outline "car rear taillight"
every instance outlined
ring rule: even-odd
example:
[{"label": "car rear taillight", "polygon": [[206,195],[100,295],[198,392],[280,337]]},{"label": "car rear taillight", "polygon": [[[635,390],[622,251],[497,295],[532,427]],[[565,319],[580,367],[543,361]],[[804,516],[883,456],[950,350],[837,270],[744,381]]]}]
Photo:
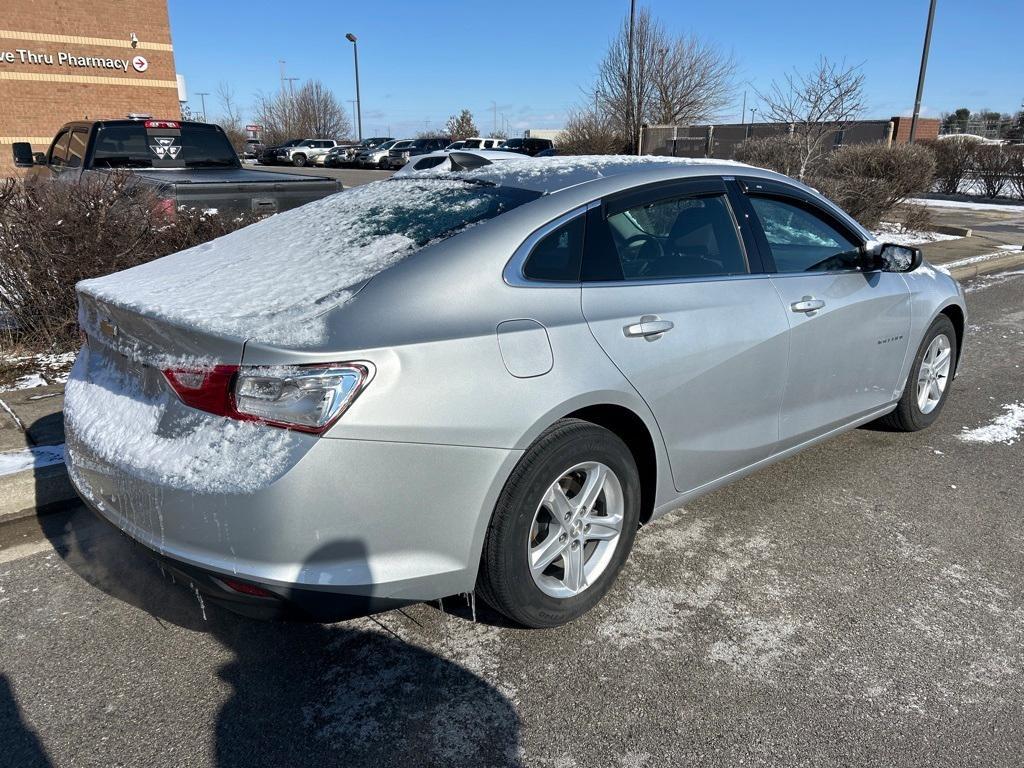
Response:
[{"label": "car rear taillight", "polygon": [[373,369],[369,363],[339,363],[299,366],[245,367],[220,365],[204,369],[166,369],[163,373],[169,384],[182,402],[191,407],[218,415],[317,434],[321,434],[337,421],[372,378]]}]

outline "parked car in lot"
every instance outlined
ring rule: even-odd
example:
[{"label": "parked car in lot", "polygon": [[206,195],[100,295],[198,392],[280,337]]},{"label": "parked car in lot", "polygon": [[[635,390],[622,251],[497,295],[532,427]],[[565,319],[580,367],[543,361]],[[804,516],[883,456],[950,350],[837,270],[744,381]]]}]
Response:
[{"label": "parked car in lot", "polygon": [[236,153],[220,126],[204,123],[144,118],[117,120],[77,121],[62,126],[46,153],[35,159],[28,143],[14,143],[13,152],[16,166],[32,168],[31,172],[73,181],[89,175],[130,172],[134,185],[154,190],[170,214],[180,206],[203,209],[215,209],[222,214],[234,212],[274,213],[287,210],[340,191],[343,187],[339,181],[243,168]]},{"label": "parked car in lot", "polygon": [[387,162],[386,168],[399,168],[407,162],[409,156],[408,151],[414,140],[409,139],[405,140],[397,140],[388,151]]},{"label": "parked car in lot", "polygon": [[283,147],[277,151],[277,162],[288,164],[298,167],[303,167],[314,162],[320,155],[326,155],[329,150],[339,145],[338,141],[331,139],[305,139],[292,146]]},{"label": "parked car in lot", "polygon": [[473,591],[517,623],[541,628],[578,618],[604,596],[627,558],[639,526],[707,492],[861,424],[882,420],[890,428],[913,432],[933,424],[945,405],[963,345],[967,309],[958,283],[926,264],[917,249],[880,242],[821,194],[781,175],[740,164],[629,157],[512,159],[463,171],[413,174],[367,184],[184,252],[78,285],[80,325],[88,336],[66,388],[65,421],[70,478],[88,504],[163,560],[165,568],[215,601],[255,614],[337,618]]},{"label": "parked car in lot", "polygon": [[263,143],[258,139],[246,139],[244,145],[241,155],[242,159],[257,159],[263,150]]},{"label": "parked car in lot", "polygon": [[504,150],[532,156],[553,148],[553,141],[549,139],[539,138],[510,138],[500,147]]},{"label": "parked car in lot", "polygon": [[462,149],[465,144],[465,140],[459,140],[451,143],[444,148],[444,151],[452,151]]},{"label": "parked car in lot", "polygon": [[388,140],[376,146],[363,149],[356,154],[352,161],[356,166],[366,168],[378,168],[383,169],[388,167],[388,156],[389,150],[397,143],[397,140]]},{"label": "parked car in lot", "polygon": [[419,171],[434,169],[440,172],[447,170],[465,170],[496,162],[499,162],[515,158],[515,154],[499,152],[495,150],[457,150],[451,151],[446,148],[424,155],[420,155],[413,157],[394,174],[398,176],[404,176]]},{"label": "parked car in lot", "polygon": [[492,138],[472,137],[463,140],[462,149],[471,150],[481,149],[483,150],[496,149],[502,146],[505,140],[498,138]]},{"label": "parked car in lot", "polygon": [[389,168],[400,168],[413,157],[444,149],[451,143],[451,138],[439,137],[421,138],[412,140],[409,144],[403,147],[396,146],[389,150]]},{"label": "parked car in lot", "polygon": [[279,151],[293,147],[301,143],[302,139],[291,139],[281,144],[268,146],[264,146],[258,157],[259,164],[268,165],[275,165],[279,163]]}]

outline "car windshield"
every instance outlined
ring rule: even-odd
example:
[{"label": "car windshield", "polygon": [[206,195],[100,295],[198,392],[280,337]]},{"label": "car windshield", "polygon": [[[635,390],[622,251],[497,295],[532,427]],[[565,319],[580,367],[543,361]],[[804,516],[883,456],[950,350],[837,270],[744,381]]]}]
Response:
[{"label": "car windshield", "polygon": [[388,141],[376,148],[379,150],[385,150],[390,149],[395,146],[399,142],[393,141]]},{"label": "car windshield", "polygon": [[102,125],[98,128],[93,153],[93,166],[103,168],[176,168],[239,167],[238,156],[221,130],[213,125],[181,123],[179,128],[147,128],[145,123]]},{"label": "car windshield", "polygon": [[512,138],[514,139],[509,139],[505,142],[504,146],[508,148],[517,148],[523,146],[524,140],[520,138]]}]

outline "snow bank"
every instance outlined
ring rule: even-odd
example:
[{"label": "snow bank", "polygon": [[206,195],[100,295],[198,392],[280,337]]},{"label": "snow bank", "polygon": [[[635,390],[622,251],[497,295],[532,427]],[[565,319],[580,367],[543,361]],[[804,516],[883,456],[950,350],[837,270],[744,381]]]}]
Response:
[{"label": "snow bank", "polygon": [[457,181],[435,179],[420,181],[381,181],[364,185],[269,218],[202,245],[111,275],[78,283],[78,289],[102,301],[185,326],[197,327],[217,335],[299,346],[315,344],[324,338],[323,312],[351,299],[359,285],[426,245],[433,234],[479,218],[491,204],[474,187]]},{"label": "snow bank", "polygon": [[1005,413],[993,420],[990,424],[973,429],[964,428],[959,438],[967,442],[990,443],[1002,443],[1006,445],[1012,445],[1020,439],[1020,434],[1024,427],[1024,403],[1014,403],[1001,406]]},{"label": "snow bank", "polygon": [[927,243],[959,239],[959,236],[927,231],[909,230],[897,224],[883,222],[872,234],[880,242],[906,246],[914,246]]},{"label": "snow bank", "polygon": [[293,432],[193,411],[187,418],[174,418],[172,428],[164,424],[164,416],[173,397],[167,390],[156,396],[146,395],[139,381],[124,374],[103,357],[84,348],[73,368],[66,387],[64,414],[69,435],[67,462],[73,476],[78,466],[88,467],[91,461],[100,460],[135,478],[162,486],[208,493],[247,493],[269,484],[287,470],[289,456],[301,438]]}]

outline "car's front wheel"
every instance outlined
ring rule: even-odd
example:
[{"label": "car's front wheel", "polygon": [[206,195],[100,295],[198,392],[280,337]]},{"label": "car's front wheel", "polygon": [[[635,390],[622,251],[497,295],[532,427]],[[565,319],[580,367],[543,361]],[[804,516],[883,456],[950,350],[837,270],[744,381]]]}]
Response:
[{"label": "car's front wheel", "polygon": [[918,350],[905,387],[897,408],[891,413],[879,420],[886,426],[899,431],[918,431],[931,425],[938,417],[948,397],[956,367],[957,355],[957,337],[952,321],[945,315],[939,315],[929,328]]},{"label": "car's front wheel", "polygon": [[632,548],[640,514],[640,481],[634,458],[625,443],[609,430],[582,420],[562,419],[544,432],[522,457],[501,493],[485,541],[477,590],[486,601],[509,618],[529,627],[553,627],[578,618],[598,603],[610,587]]},{"label": "car's front wheel", "polygon": [[299,153],[293,156],[292,161],[294,166],[299,167],[304,167],[307,163],[307,155]]}]

